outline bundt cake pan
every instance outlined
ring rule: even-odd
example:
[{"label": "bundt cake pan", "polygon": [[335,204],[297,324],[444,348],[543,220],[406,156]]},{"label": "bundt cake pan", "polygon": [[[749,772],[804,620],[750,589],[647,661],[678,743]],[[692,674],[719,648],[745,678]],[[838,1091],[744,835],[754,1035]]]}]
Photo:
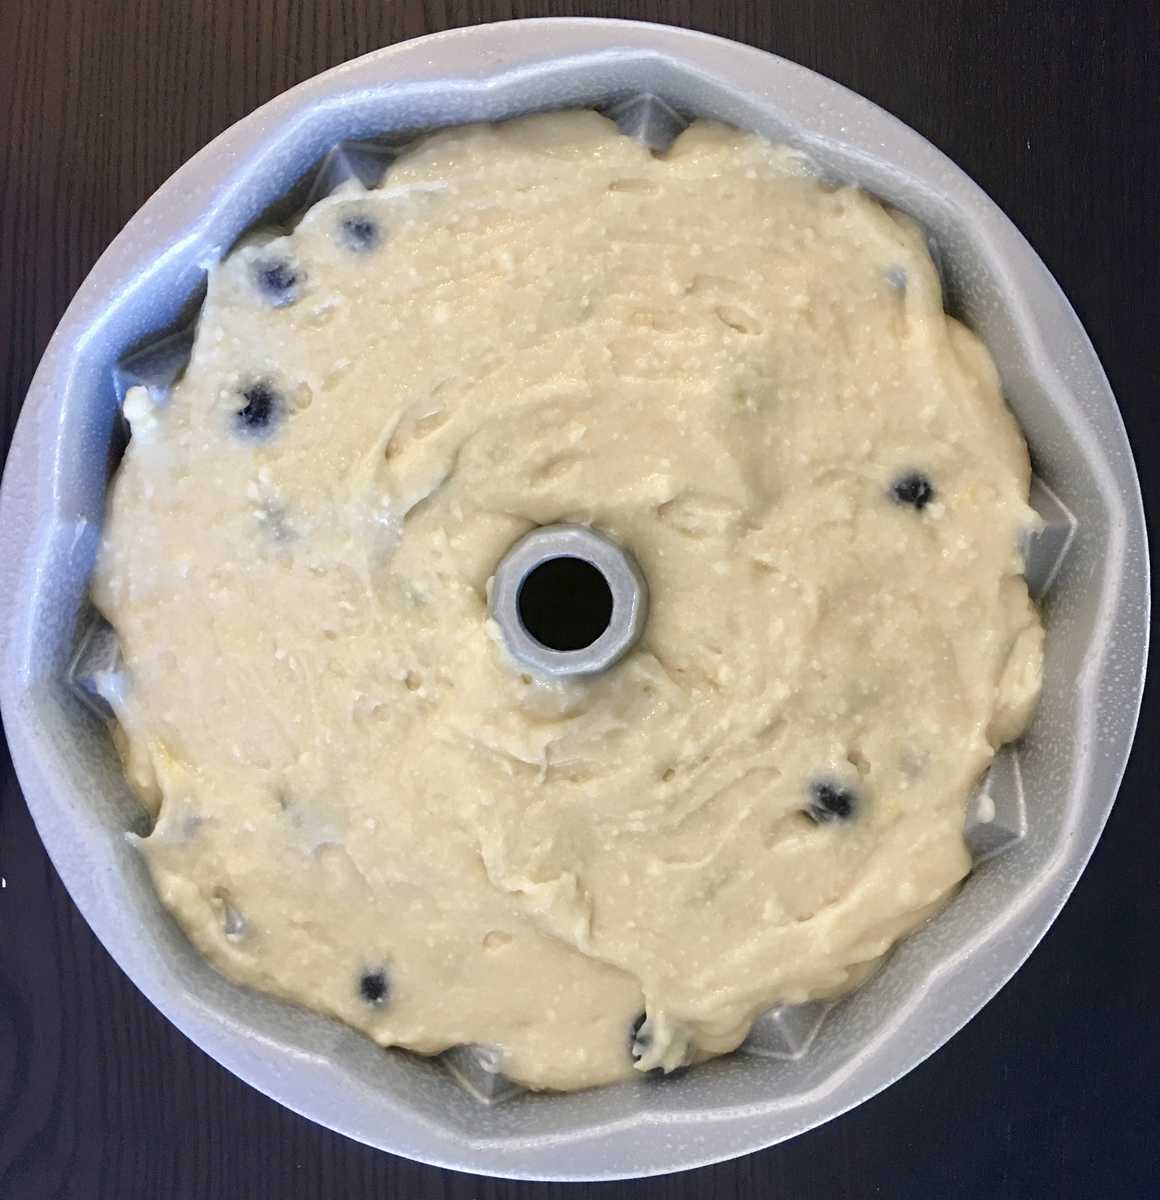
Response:
[{"label": "bundt cake pan", "polygon": [[[457,30],[384,49],[324,73],[273,100],[222,134],[158,189],[101,257],[65,314],[36,373],[13,440],[0,495],[0,701],[17,773],[41,835],[66,886],[105,947],[154,1004],[220,1063],[293,1110],[357,1139],[423,1161],[496,1176],[579,1180],[659,1174],[727,1158],[785,1139],[841,1113],[888,1085],[941,1045],[1005,983],[1046,931],[1088,859],[1111,807],[1132,740],[1142,690],[1149,608],[1147,552],[1139,487],[1123,425],[1103,371],[1075,314],[1033,249],[981,190],[921,136],[837,84],[761,51],[694,32],[636,23],[572,19],[521,21]],[[127,831],[142,831],[147,819],[125,783],[92,682],[118,666],[115,638],[94,619],[86,597],[108,479],[125,441],[118,403],[132,381],[164,389],[181,369],[207,270],[248,227],[290,214],[352,173],[373,185],[399,145],[423,130],[580,105],[612,114],[626,133],[663,147],[692,117],[713,117],[801,147],[831,179],[856,182],[925,225],[944,276],[947,306],[987,341],[1033,453],[1033,500],[1045,527],[1028,545],[1028,576],[1048,629],[1043,700],[1027,737],[1001,753],[965,824],[976,867],[951,905],[899,946],[872,980],[837,1004],[784,1007],[764,1016],[741,1051],[678,1076],[565,1095],[531,1094],[505,1082],[485,1054],[465,1046],[433,1060],[382,1049],[342,1024],[231,984],[196,953],[159,902]]]}]

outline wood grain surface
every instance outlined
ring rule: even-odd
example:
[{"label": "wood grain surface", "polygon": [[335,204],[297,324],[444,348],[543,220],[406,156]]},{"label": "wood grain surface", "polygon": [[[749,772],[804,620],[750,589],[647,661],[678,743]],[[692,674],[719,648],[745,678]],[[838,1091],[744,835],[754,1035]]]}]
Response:
[{"label": "wood grain surface", "polygon": [[[35,364],[71,295],[111,237],[170,172],[218,132],[279,91],[342,60],[401,39],[459,24],[536,15],[624,16],[693,26],[767,48],[827,74],[876,101],[931,139],[982,184],[1033,242],[1079,311],[1111,377],[1132,436],[1152,512],[1159,510],[1160,281],[1160,11],[1155,1],[1001,2],[993,0],[817,0],[510,4],[462,0],[0,0],[0,436],[5,450]],[[877,1099],[790,1144],[729,1164],[651,1182],[597,1185],[512,1184],[435,1171],[362,1147],[294,1116],[229,1075],[187,1041],[142,998],[97,943],[63,891],[34,831],[5,753],[0,764],[0,1199],[14,1200],[264,1200],[381,1197],[422,1200],[552,1197],[1016,1197],[1142,1198],[1160,1196],[1160,884],[1160,761],[1154,688],[1121,797],[1091,865],[1054,928],[1013,982],[947,1047]]]}]

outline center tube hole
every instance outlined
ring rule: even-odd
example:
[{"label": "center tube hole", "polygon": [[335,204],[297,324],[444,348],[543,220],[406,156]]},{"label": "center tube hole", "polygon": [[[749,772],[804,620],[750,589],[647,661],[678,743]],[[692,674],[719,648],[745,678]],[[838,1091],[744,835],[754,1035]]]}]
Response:
[{"label": "center tube hole", "polygon": [[611,620],[613,607],[612,592],[602,572],[588,560],[572,557],[558,557],[544,561],[529,572],[520,586],[517,603],[520,620],[528,634],[543,646],[556,651],[576,651],[590,646],[605,632]]}]

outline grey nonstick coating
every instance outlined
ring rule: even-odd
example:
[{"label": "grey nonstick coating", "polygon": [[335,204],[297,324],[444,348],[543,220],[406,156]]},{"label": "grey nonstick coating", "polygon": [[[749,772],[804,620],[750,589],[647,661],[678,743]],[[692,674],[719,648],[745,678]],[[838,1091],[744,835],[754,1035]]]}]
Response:
[{"label": "grey nonstick coating", "polygon": [[[1012,224],[962,172],[919,136],[863,99],[798,66],[750,48],[689,31],[619,21],[520,21],[453,31],[372,53],[294,88],[235,125],[189,162],[150,199],[104,254],[69,306],[36,374],[15,434],[0,495],[0,701],[14,762],[39,831],[68,890],[111,955],[159,1008],[213,1057],[284,1105],[352,1137],[419,1160],[506,1177],[597,1179],[661,1173],[719,1160],[775,1143],[839,1114],[898,1078],[949,1038],[1011,976],[1049,926],[1091,853],[1115,796],[1136,724],[1146,653],[1149,602],[1147,554],[1138,482],[1119,412],[1087,336],[1047,270]],[[167,360],[155,341],[188,320],[199,299],[207,266],[288,194],[301,204],[320,161],[368,171],[387,142],[427,128],[585,104],[616,112],[629,132],[660,137],[679,116],[712,116],[800,146],[833,178],[857,182],[918,219],[935,239],[951,309],[982,335],[997,360],[1007,396],[1029,439],[1037,476],[1033,496],[1046,528],[1029,546],[1028,572],[1048,626],[1043,703],[1026,739],[1000,755],[988,784],[995,818],[967,817],[976,868],[951,906],[898,947],[882,972],[838,1005],[783,1009],[761,1019],[744,1051],[676,1077],[559,1096],[479,1084],[489,1074],[465,1051],[440,1062],[383,1050],[341,1024],[230,984],[195,952],[161,906],[126,832],[146,827],[101,721],[66,684],[67,669],[91,623],[86,594],[110,469],[121,446],[118,398],[133,374],[163,387]]]}]

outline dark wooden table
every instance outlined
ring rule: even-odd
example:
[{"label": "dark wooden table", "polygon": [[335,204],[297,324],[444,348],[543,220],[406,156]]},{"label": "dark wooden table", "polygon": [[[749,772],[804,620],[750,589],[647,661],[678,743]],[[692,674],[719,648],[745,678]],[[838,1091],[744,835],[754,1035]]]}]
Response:
[{"label": "dark wooden table", "polygon": [[[984,186],[1030,238],[1077,307],[1109,372],[1132,437],[1152,512],[1160,511],[1160,304],[1160,9],[1154,0],[1014,3],[985,0],[763,0],[524,5],[462,0],[0,0],[0,277],[1,449],[6,449],[25,389],[55,323],[95,258],[156,185],[216,133],[282,89],[353,55],[450,25],[537,14],[626,16],[685,24],[747,41],[801,62],[865,94],[932,139]],[[516,1185],[435,1171],[362,1147],[290,1114],[220,1069],[153,1010],[106,955],[72,906],[41,847],[4,753],[0,761],[0,1199],[5,1200],[269,1200],[387,1196],[411,1200],[577,1195],[662,1197],[1073,1197],[1113,1199],[1160,1196],[1160,773],[1154,688],[1120,799],[1092,863],[1056,925],[1014,981],[949,1045],[878,1099],[794,1142],[731,1164],[641,1184]]]}]

